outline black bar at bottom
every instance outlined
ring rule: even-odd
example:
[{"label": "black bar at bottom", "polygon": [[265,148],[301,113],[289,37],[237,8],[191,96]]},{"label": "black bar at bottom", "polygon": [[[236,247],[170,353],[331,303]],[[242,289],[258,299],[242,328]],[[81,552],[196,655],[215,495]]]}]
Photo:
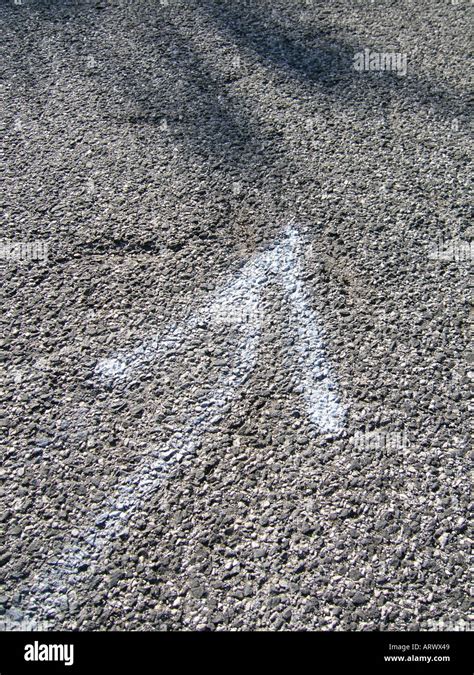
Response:
[{"label": "black bar at bottom", "polygon": [[17,675],[21,673],[79,673],[89,675],[95,673],[158,673],[182,668],[188,665],[222,673],[229,669],[241,668],[243,673],[251,669],[268,668],[274,665],[282,669],[289,664],[293,673],[330,673],[332,669],[344,669],[349,672],[375,668],[375,672],[473,674],[472,634],[459,632],[365,633],[191,633],[140,633],[98,632],[94,633],[50,632],[0,632],[0,675]]}]

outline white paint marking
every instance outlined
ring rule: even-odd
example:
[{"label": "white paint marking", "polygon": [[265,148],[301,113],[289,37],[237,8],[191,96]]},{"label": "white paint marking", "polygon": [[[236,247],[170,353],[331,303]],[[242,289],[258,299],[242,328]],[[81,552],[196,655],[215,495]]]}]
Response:
[{"label": "white paint marking", "polygon": [[278,277],[284,289],[291,314],[290,328],[295,333],[296,357],[301,373],[304,398],[312,421],[320,431],[336,432],[342,429],[344,411],[338,402],[337,393],[324,354],[322,339],[318,329],[317,317],[312,309],[303,285],[300,268],[302,253],[300,240],[294,228],[288,228],[286,240],[269,251],[264,252],[248,263],[234,279],[220,290],[184,323],[175,328],[160,340],[156,337],[139,345],[134,351],[109,359],[105,359],[98,364],[96,372],[106,378],[125,378],[156,360],[163,350],[185,340],[185,335],[202,320],[210,320],[219,315],[222,308],[229,310],[235,309],[235,316],[247,316],[258,332],[260,328],[259,309],[263,285],[273,277]]},{"label": "white paint marking", "polygon": [[295,366],[301,378],[302,392],[312,422],[320,432],[338,433],[343,427],[344,411],[337,398],[336,389],[324,356],[322,341],[316,319],[300,277],[301,243],[295,230],[290,228],[285,239],[273,248],[258,255],[243,268],[234,278],[215,293],[185,322],[173,326],[165,335],[147,340],[130,352],[122,352],[112,358],[104,359],[97,365],[96,372],[102,380],[110,380],[116,385],[151,363],[163,361],[178,343],[183,343],[203,321],[212,325],[224,308],[236,317],[235,327],[240,337],[235,368],[230,375],[221,374],[211,394],[196,400],[183,428],[174,432],[164,446],[156,447],[132,474],[120,486],[115,496],[112,509],[104,509],[93,525],[82,528],[81,537],[86,546],[65,549],[60,560],[47,576],[36,574],[34,596],[40,599],[41,611],[47,606],[46,615],[50,617],[64,606],[66,595],[81,577],[80,566],[89,564],[92,551],[102,551],[109,541],[120,534],[135,511],[177,463],[193,453],[201,435],[211,428],[219,411],[236,397],[239,388],[249,377],[257,365],[259,344],[262,330],[259,311],[264,287],[270,280],[279,280],[289,307]]}]

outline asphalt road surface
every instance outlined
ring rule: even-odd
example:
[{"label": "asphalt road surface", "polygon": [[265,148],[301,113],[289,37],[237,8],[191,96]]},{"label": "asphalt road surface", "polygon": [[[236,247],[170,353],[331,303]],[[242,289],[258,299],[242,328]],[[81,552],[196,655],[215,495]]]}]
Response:
[{"label": "asphalt road surface", "polygon": [[469,411],[471,266],[469,72],[470,2],[442,0],[252,0],[1,0],[4,134],[4,178],[1,241],[3,419],[0,518],[5,535],[0,553],[0,622],[6,630],[41,627],[70,630],[386,630],[472,628],[469,525],[472,476]]}]

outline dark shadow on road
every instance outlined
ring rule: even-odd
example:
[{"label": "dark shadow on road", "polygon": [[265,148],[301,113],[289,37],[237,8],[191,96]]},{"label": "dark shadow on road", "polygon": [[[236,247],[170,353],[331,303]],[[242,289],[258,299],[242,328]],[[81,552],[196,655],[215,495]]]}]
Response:
[{"label": "dark shadow on road", "polygon": [[[357,34],[335,39],[333,27],[313,21],[302,22],[297,11],[279,4],[228,0],[206,0],[186,3],[173,0],[163,3],[139,0],[135,3],[119,0],[109,3],[104,0],[32,0],[27,10],[39,21],[55,22],[59,31],[75,26],[82,35],[84,45],[70,45],[72,59],[78,69],[91,48],[100,65],[91,75],[101,88],[103,114],[113,123],[128,124],[134,129],[144,125],[159,125],[166,119],[177,141],[185,144],[190,150],[249,175],[256,164],[270,167],[274,161],[274,144],[279,142],[278,134],[264,125],[252,108],[252,101],[236,95],[235,90],[241,78],[245,89],[245,79],[252,76],[252,65],[258,63],[268,69],[272,86],[292,85],[301,96],[324,101],[323,110],[332,105],[356,108],[363,115],[389,108],[394,97],[402,101],[412,111],[427,105],[440,116],[461,117],[466,114],[464,99],[456,92],[419,78],[413,72],[402,78],[395,73],[357,73],[352,66],[353,54],[366,46],[358,44]],[[189,38],[190,18],[194,14],[198,28],[216,36],[216,44],[209,44],[208,51],[196,47]],[[123,26],[123,35],[127,35],[134,46],[123,50],[120,36],[107,34],[107,16],[118,13]],[[132,109],[125,110],[108,97],[112,90],[119,91]],[[237,55],[243,64],[241,69],[232,64]],[[9,6],[8,12],[22,9]],[[97,37],[103,29],[104,41]]]}]

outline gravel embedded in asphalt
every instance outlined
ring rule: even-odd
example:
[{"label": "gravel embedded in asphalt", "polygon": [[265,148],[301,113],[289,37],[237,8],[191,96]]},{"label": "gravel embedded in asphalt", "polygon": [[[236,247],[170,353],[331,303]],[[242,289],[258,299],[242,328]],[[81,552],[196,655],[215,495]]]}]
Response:
[{"label": "gravel embedded in asphalt", "polygon": [[[446,630],[470,622],[472,452],[470,442],[470,243],[469,3],[337,0],[328,3],[297,0],[134,0],[3,0],[0,7],[4,35],[4,213],[0,257],[3,297],[2,373],[4,378],[0,520],[6,535],[0,554],[0,621],[8,630],[32,625],[71,630]],[[355,70],[353,56],[364,53],[406,55],[407,71]],[[36,255],[18,250],[27,242],[36,242]]]}]

